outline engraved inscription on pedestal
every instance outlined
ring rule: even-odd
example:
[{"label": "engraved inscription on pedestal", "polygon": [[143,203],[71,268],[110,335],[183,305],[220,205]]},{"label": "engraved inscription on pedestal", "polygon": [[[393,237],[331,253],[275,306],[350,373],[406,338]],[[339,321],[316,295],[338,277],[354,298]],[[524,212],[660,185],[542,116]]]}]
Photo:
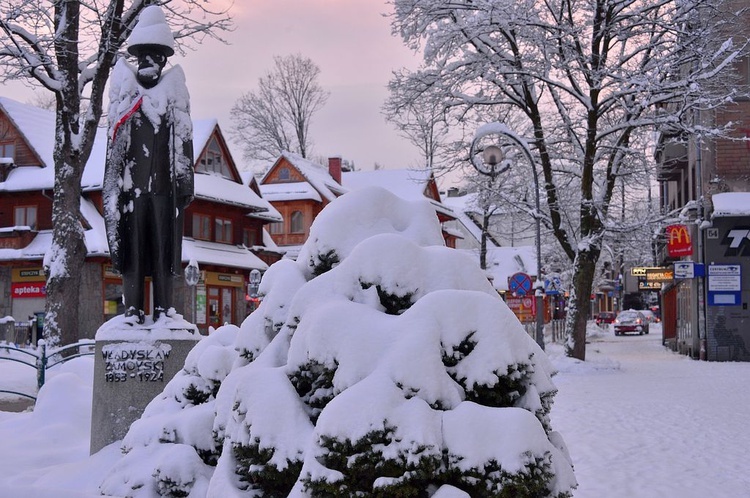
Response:
[{"label": "engraved inscription on pedestal", "polygon": [[201,338],[194,325],[181,321],[166,322],[148,327],[135,327],[122,323],[124,318],[119,316],[103,325],[97,333],[94,372],[94,388],[92,404],[92,428],[90,449],[92,454],[109,444],[123,438],[133,422],[139,418],[150,401],[161,394],[168,382],[183,368],[187,355]]},{"label": "engraved inscription on pedestal", "polygon": [[103,346],[101,355],[105,366],[105,382],[164,382],[165,362],[169,357],[172,348],[169,344],[159,343],[152,344],[144,343],[120,343]]}]

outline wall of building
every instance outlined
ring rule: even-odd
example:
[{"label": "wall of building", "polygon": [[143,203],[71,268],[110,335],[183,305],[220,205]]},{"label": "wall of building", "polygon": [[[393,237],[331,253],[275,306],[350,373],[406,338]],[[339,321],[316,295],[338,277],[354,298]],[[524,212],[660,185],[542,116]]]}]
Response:
[{"label": "wall of building", "polygon": [[[745,240],[738,250],[729,249],[730,238],[726,236],[731,229],[741,227],[750,228],[750,220],[746,217],[727,217],[725,218],[715,218],[713,222],[713,232],[706,231],[705,248],[707,275],[711,264],[738,264],[741,269],[741,298],[737,304],[721,306],[711,305],[707,300],[706,313],[707,334],[706,353],[708,360],[723,361],[750,361],[750,310],[747,305],[750,301],[750,240]],[[707,277],[707,291],[711,292],[711,277]]]}]

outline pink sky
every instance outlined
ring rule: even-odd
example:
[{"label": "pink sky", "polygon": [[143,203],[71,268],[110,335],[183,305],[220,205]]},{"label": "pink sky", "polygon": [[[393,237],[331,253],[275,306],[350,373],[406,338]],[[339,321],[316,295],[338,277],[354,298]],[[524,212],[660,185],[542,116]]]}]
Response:
[{"label": "pink sky", "polygon": [[[412,167],[419,165],[419,151],[402,137],[383,118],[380,110],[387,93],[386,85],[393,70],[403,67],[417,68],[419,57],[401,43],[400,39],[391,35],[389,19],[382,16],[392,10],[385,0],[235,0],[231,13],[235,20],[236,31],[224,35],[231,45],[224,45],[215,40],[209,40],[184,56],[177,54],[170,60],[185,69],[195,119],[216,117],[226,135],[232,125],[229,116],[230,109],[243,92],[254,90],[260,76],[272,68],[273,56],[299,53],[312,59],[321,68],[320,83],[330,94],[328,103],[314,118],[312,129],[315,156],[338,156],[354,161],[358,169],[370,170],[376,162],[388,168]],[[23,101],[31,100],[29,91],[12,85],[2,94]],[[241,157],[234,157],[241,164]]]}]

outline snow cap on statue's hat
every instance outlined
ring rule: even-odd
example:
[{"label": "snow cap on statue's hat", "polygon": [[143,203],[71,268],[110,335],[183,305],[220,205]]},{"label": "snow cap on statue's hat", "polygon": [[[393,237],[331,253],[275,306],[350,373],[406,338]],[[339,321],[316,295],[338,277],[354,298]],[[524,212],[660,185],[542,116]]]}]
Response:
[{"label": "snow cap on statue's hat", "polygon": [[137,56],[140,49],[147,47],[160,49],[168,57],[174,55],[174,39],[170,28],[166,21],[165,16],[160,6],[152,5],[143,9],[140,15],[137,23],[128,39],[128,52],[133,55]]}]

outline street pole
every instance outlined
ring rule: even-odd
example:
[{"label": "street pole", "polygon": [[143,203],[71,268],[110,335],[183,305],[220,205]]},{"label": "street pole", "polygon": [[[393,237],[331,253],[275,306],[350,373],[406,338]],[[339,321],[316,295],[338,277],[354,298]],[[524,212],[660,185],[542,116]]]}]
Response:
[{"label": "street pole", "polygon": [[[489,167],[484,164],[478,164],[475,160],[476,150],[479,140],[486,136],[495,134],[505,138],[523,152],[532,170],[535,192],[535,234],[537,279],[535,286],[536,322],[535,341],[544,350],[544,282],[542,274],[541,253],[541,218],[539,184],[538,174],[533,157],[526,141],[521,138],[502,123],[495,122],[482,125],[476,132],[470,147],[470,160],[473,166],[479,173],[493,177],[508,170],[510,166],[509,161],[505,159],[501,148],[493,145],[486,148],[483,153],[483,160]],[[501,168],[495,169],[499,162]]]}]

